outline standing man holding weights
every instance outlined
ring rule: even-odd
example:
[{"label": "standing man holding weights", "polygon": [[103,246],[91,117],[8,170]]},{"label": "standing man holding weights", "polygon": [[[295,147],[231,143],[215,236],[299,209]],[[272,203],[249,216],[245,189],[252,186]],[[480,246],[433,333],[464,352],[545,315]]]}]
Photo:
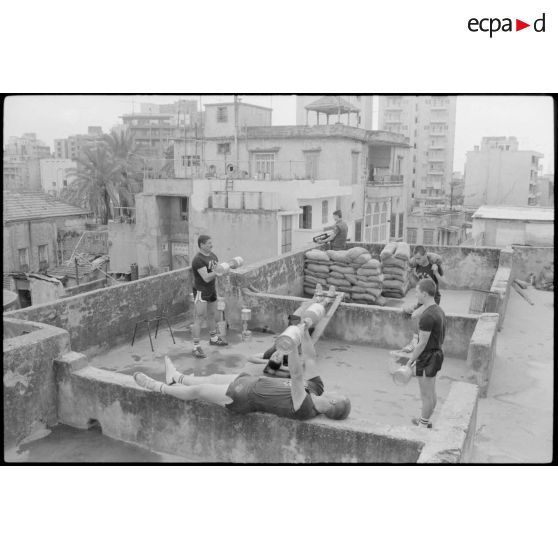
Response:
[{"label": "standing man holding weights", "polygon": [[197,358],[207,358],[200,344],[200,331],[203,318],[207,318],[207,323],[210,338],[209,345],[224,346],[229,344],[218,335],[216,322],[217,298],[216,285],[215,281],[217,276],[215,269],[219,260],[212,250],[213,246],[211,238],[207,235],[200,235],[198,239],[199,251],[192,261],[192,269],[194,280],[193,294],[194,298],[194,321],[192,330],[194,346],[192,352],[193,356]]}]

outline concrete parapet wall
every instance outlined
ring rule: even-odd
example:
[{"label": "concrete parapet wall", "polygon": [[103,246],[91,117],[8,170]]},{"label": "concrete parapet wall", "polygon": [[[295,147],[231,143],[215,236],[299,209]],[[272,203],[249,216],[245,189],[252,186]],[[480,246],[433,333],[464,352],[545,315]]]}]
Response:
[{"label": "concrete parapet wall", "polygon": [[115,283],[109,280],[103,276],[102,278],[91,281],[86,283],[82,283],[66,289],[64,298],[103,288],[107,285],[114,285]]},{"label": "concrete parapet wall", "polygon": [[[447,284],[445,288],[459,290],[475,289],[484,290],[489,290],[491,286],[499,264],[500,252],[498,248],[454,246],[432,246],[424,245],[427,251],[439,254],[442,259],[442,266],[444,273],[444,278]],[[347,247],[362,246],[369,250],[373,257],[378,258],[385,244],[353,243],[347,243]],[[416,245],[410,245],[411,253]]]},{"label": "concrete parapet wall", "polygon": [[[399,348],[405,345],[416,331],[416,323],[399,309],[349,303],[341,303],[323,334],[325,338],[331,338],[354,343],[371,344],[377,347],[388,348]],[[287,325],[287,316],[309,299],[255,293],[243,295],[247,306],[252,308],[251,327],[266,327],[279,334]],[[469,350],[469,343],[477,324],[478,317],[448,314],[444,350],[447,355],[465,359]]]},{"label": "concrete parapet wall", "polygon": [[69,332],[73,350],[95,353],[117,345],[127,339],[131,339],[136,321],[154,316],[166,309],[167,316],[175,316],[187,310],[190,306],[189,295],[192,290],[191,268],[182,269],[61,299],[54,302],[29,307],[4,314],[4,317],[46,323],[64,329]]},{"label": "concrete parapet wall", "polygon": [[53,369],[53,361],[70,349],[70,337],[67,331],[43,324],[7,318],[4,313],[3,375],[4,415],[4,440],[5,448],[15,445],[33,433],[57,422],[56,403],[57,394]]},{"label": "concrete parapet wall", "polygon": [[489,303],[485,308],[487,312],[495,312],[499,314],[498,325],[498,331],[502,329],[510,293],[511,285],[513,281],[512,272],[512,262],[513,252],[508,249],[502,249],[500,256],[499,266],[490,290],[495,299],[495,303],[491,304],[489,299]]},{"label": "concrete parapet wall", "polygon": [[377,427],[373,430],[358,428],[349,420],[336,422],[320,417],[303,422],[263,413],[238,415],[216,405],[196,401],[186,402],[169,396],[139,388],[132,377],[90,367],[73,372],[69,363],[60,362],[57,371],[59,398],[58,414],[61,422],[74,427],[85,428],[94,420],[99,422],[105,435],[117,439],[138,444],[149,449],[181,456],[193,461],[251,463],[360,463],[413,463],[417,461],[424,442],[409,429],[401,427]]},{"label": "concrete parapet wall", "polygon": [[546,264],[554,263],[554,247],[538,247],[522,246],[512,245],[513,255],[513,273],[512,278],[515,279],[527,280],[529,275],[534,272],[537,277]]},{"label": "concrete parapet wall", "polygon": [[479,394],[482,398],[487,396],[489,383],[494,364],[494,360],[496,349],[497,332],[499,320],[499,314],[493,313],[483,313],[479,319],[471,340],[467,357],[467,362],[469,366],[474,373],[479,390]]},{"label": "concrete parapet wall", "polygon": [[461,382],[454,382],[440,412],[436,424],[441,426],[432,429],[418,459],[418,464],[437,463],[444,463],[448,464],[467,463],[471,460],[475,434],[478,402],[478,390],[477,386]]}]

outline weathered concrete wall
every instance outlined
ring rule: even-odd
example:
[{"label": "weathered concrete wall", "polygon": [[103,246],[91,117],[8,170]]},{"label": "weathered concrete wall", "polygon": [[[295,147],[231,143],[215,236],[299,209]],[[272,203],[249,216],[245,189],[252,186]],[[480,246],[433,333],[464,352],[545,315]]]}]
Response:
[{"label": "weathered concrete wall", "polygon": [[73,373],[64,361],[59,361],[57,368],[59,399],[59,419],[62,423],[85,429],[92,419],[99,422],[105,435],[121,440],[136,443],[152,450],[183,456],[190,460],[212,462],[261,463],[282,463],[363,462],[413,463],[417,461],[423,442],[410,434],[405,436],[407,429],[392,427],[378,427],[374,430],[364,430],[351,424],[351,418],[338,422],[319,417],[310,421],[302,422],[263,413],[237,415],[221,407],[198,401],[186,402],[158,393],[143,390],[136,385],[132,377],[89,367]]},{"label": "weathered concrete wall", "polygon": [[[447,285],[443,288],[459,290],[469,289],[490,290],[499,264],[500,249],[494,248],[483,248],[456,246],[426,246],[427,251],[436,253],[441,256],[444,275]],[[362,246],[369,250],[373,257],[378,258],[385,244],[378,244],[358,243],[350,242],[347,247]],[[410,245],[412,251],[416,245]]]},{"label": "weathered concrete wall", "polygon": [[300,296],[303,291],[304,250],[295,251],[239,268],[226,277],[219,278],[217,286],[218,293],[226,298],[227,304],[227,319],[231,325],[237,327],[241,325],[240,318],[241,307],[253,305],[244,296],[245,289],[266,293],[271,293],[288,296]]},{"label": "weathered concrete wall", "polygon": [[536,277],[546,264],[554,263],[554,247],[536,247],[520,246],[512,245],[513,255],[513,279],[517,278],[526,281],[530,273],[535,273]]},{"label": "weathered concrete wall", "polygon": [[486,397],[490,379],[494,364],[494,360],[496,349],[497,332],[499,319],[499,315],[494,313],[484,313],[480,317],[470,342],[469,350],[467,356],[467,363],[473,372],[479,389],[479,393],[481,397]]},{"label": "weathered concrete wall", "polygon": [[442,407],[436,424],[441,426],[435,426],[430,433],[418,459],[418,463],[444,463],[449,464],[466,463],[470,461],[473,447],[475,434],[478,402],[478,390],[477,386],[461,382],[454,382]]},{"label": "weathered concrete wall", "polygon": [[[53,368],[53,361],[69,350],[70,341],[68,332],[48,325],[11,319],[7,318],[5,313],[4,318],[3,371],[4,405],[4,445],[5,449],[14,445],[33,433],[57,422],[57,393]],[[6,328],[10,336],[6,339]]]},{"label": "weathered concrete wall", "polygon": [[498,325],[498,331],[502,329],[508,304],[511,286],[513,281],[512,274],[512,260],[513,254],[510,249],[502,249],[500,255],[499,266],[494,279],[491,289],[491,296],[485,309],[486,312],[495,312],[499,314]]},{"label": "weathered concrete wall", "polygon": [[22,309],[3,314],[8,317],[45,323],[67,330],[70,334],[72,349],[92,353],[104,350],[131,339],[136,321],[155,316],[161,311],[166,309],[168,316],[175,316],[187,310],[189,306],[189,295],[192,289],[190,268],[178,270],[81,294],[45,304]]},{"label": "weathered concrete wall", "polygon": [[115,283],[109,279],[104,276],[102,278],[87,282],[88,283],[81,283],[72,287],[66,288],[65,293],[65,297],[75,296],[75,295],[84,293],[103,288],[107,285],[114,285]]},{"label": "weathered concrete wall", "polygon": [[278,233],[277,215],[275,211],[247,210],[208,209],[205,213],[205,220],[208,233],[212,238],[216,253],[221,261],[226,261],[239,255],[248,263],[259,262],[264,259],[277,257]]},{"label": "weathered concrete wall", "polygon": [[[399,348],[405,345],[416,331],[416,324],[399,309],[380,307],[342,302],[324,332],[324,337],[354,343],[371,344],[377,347],[390,348]],[[251,327],[266,327],[279,334],[286,326],[288,314],[292,313],[301,303],[309,300],[302,298],[255,293],[243,295],[245,302],[252,310]],[[478,317],[447,314],[446,338],[444,344],[444,352],[449,356],[466,359],[469,349],[469,343],[477,323]]]}]

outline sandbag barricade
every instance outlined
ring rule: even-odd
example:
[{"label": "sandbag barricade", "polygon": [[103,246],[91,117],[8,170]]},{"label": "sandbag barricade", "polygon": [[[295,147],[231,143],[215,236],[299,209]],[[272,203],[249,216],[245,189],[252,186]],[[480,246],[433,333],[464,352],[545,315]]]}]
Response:
[{"label": "sandbag barricade", "polygon": [[345,302],[351,301],[363,304],[385,304],[385,300],[381,297],[383,277],[380,262],[372,258],[368,250],[362,247],[355,247],[350,249],[342,251],[329,250],[325,251],[314,249],[305,253],[304,283],[304,293],[308,295],[314,295],[316,283],[320,283],[324,289],[334,285],[337,291],[346,293]]},{"label": "sandbag barricade", "polygon": [[409,271],[410,249],[409,245],[405,242],[389,242],[380,253],[381,269],[383,276],[383,288],[381,293],[384,297],[395,298],[403,298],[406,294],[409,288]]}]

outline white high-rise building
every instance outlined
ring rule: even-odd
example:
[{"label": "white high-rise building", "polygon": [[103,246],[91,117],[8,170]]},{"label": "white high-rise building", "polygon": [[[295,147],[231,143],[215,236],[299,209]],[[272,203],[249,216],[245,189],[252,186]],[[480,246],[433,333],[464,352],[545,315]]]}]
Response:
[{"label": "white high-rise building", "polygon": [[410,210],[413,206],[432,207],[444,205],[449,195],[450,185],[452,179],[456,114],[456,97],[440,95],[417,96],[392,95],[379,97],[378,128],[382,130],[403,134],[409,138],[411,146],[411,178],[407,206]]},{"label": "white high-rise building", "polygon": [[465,167],[464,198],[464,205],[476,209],[482,205],[539,205],[538,177],[541,170],[540,160],[544,155],[536,151],[520,150],[517,139],[513,137],[483,137],[481,146],[475,146],[473,151],[467,152]]}]

